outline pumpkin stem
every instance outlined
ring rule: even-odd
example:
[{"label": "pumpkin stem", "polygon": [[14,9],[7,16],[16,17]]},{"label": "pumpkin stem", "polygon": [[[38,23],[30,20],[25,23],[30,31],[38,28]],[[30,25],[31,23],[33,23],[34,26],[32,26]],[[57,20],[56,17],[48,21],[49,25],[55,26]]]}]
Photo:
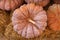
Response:
[{"label": "pumpkin stem", "polygon": [[36,23],[31,19],[28,19],[28,21],[34,24]]}]

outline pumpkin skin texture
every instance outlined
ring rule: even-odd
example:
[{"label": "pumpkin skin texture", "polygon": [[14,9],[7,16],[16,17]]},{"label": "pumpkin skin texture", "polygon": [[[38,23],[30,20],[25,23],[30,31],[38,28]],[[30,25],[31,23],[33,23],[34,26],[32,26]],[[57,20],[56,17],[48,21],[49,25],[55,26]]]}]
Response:
[{"label": "pumpkin skin texture", "polygon": [[48,27],[53,30],[56,31],[60,31],[60,4],[53,4],[53,5],[49,7],[47,12],[48,18]]},{"label": "pumpkin skin texture", "polygon": [[12,18],[12,22],[14,30],[23,37],[26,38],[32,38],[37,37],[42,34],[45,29],[47,25],[46,20],[47,22],[47,17],[46,13],[43,9],[43,8],[34,4],[26,4],[28,5],[24,5],[14,11]]},{"label": "pumpkin skin texture", "polygon": [[59,3],[60,5],[60,0],[52,0],[56,3]]},{"label": "pumpkin skin texture", "polygon": [[22,4],[23,0],[0,0],[0,9],[5,10],[13,10]]},{"label": "pumpkin skin texture", "polygon": [[51,1],[49,0],[24,0],[28,3],[35,3],[36,4],[44,7],[45,6]]}]

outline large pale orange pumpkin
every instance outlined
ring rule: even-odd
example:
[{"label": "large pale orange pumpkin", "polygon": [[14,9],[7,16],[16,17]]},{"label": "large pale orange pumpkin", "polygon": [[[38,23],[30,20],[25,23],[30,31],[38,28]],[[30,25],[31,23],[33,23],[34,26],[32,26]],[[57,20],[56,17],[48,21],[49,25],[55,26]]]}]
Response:
[{"label": "large pale orange pumpkin", "polygon": [[0,0],[0,9],[7,10],[13,10],[14,9],[22,4],[23,0]]},{"label": "large pale orange pumpkin", "polygon": [[14,30],[23,37],[28,38],[32,38],[37,37],[42,34],[45,29],[47,25],[46,20],[47,22],[47,17],[46,13],[41,6],[37,6],[34,4],[26,4],[28,5],[24,5],[14,11],[12,18],[12,22]]},{"label": "large pale orange pumpkin", "polygon": [[53,5],[49,7],[47,12],[48,18],[48,25],[50,28],[51,29],[55,31],[60,31],[60,4],[53,4]]},{"label": "large pale orange pumpkin", "polygon": [[35,3],[36,4],[44,7],[45,6],[51,1],[49,0],[24,0],[28,3]]}]

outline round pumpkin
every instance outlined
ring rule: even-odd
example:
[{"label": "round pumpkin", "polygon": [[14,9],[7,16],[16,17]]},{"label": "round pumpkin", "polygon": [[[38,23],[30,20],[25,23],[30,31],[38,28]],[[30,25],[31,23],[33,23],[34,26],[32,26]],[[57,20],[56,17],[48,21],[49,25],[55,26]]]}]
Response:
[{"label": "round pumpkin", "polygon": [[23,0],[0,0],[0,9],[5,10],[12,10],[16,8],[17,7],[22,4]]},{"label": "round pumpkin", "polygon": [[34,4],[26,4],[28,5],[24,5],[14,11],[12,18],[12,22],[14,30],[23,37],[26,38],[32,38],[37,37],[42,34],[45,29],[47,25],[46,20],[47,22],[47,17],[46,13],[41,6],[38,6]]},{"label": "round pumpkin", "polygon": [[56,3],[59,3],[60,5],[60,0],[52,0]]},{"label": "round pumpkin", "polygon": [[60,31],[60,4],[53,4],[53,5],[49,7],[47,12],[48,20],[48,27],[53,30],[56,31]]},{"label": "round pumpkin", "polygon": [[51,1],[49,0],[24,0],[28,3],[35,3],[36,4],[44,7],[45,6]]}]

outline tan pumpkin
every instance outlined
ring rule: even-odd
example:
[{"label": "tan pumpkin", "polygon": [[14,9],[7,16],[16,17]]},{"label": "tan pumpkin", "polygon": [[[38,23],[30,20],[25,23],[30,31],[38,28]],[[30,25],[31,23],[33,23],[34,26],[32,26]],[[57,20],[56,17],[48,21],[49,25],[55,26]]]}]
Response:
[{"label": "tan pumpkin", "polygon": [[32,38],[37,37],[42,34],[45,29],[47,25],[46,20],[47,22],[47,17],[46,13],[41,6],[38,6],[34,4],[26,4],[28,5],[24,5],[14,11],[12,18],[12,22],[14,30],[23,37],[26,38]]},{"label": "tan pumpkin", "polygon": [[60,0],[52,0],[56,3],[59,3],[60,5]]},{"label": "tan pumpkin", "polygon": [[48,18],[48,24],[49,28],[55,31],[60,31],[60,4],[53,4],[53,5],[49,7],[47,12]]},{"label": "tan pumpkin", "polygon": [[24,0],[28,3],[35,3],[36,4],[44,7],[45,6],[51,1],[49,0]]},{"label": "tan pumpkin", "polygon": [[14,9],[22,4],[23,0],[0,0],[0,9],[7,10],[13,10]]}]

